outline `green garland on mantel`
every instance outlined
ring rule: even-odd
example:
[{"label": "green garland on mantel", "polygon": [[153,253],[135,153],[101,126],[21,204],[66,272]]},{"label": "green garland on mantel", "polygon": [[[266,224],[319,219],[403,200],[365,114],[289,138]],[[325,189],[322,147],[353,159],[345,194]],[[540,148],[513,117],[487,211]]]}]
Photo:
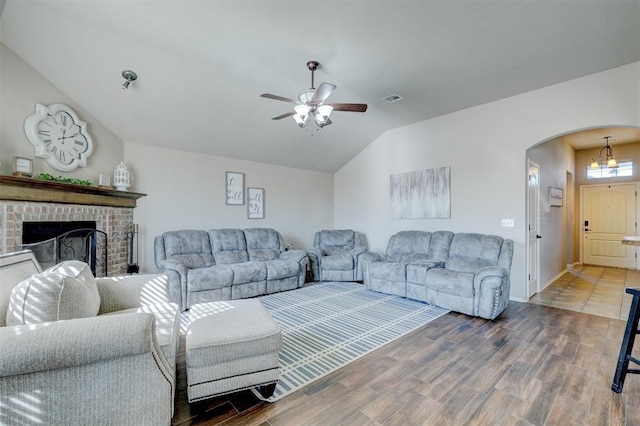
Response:
[{"label": "green garland on mantel", "polygon": [[41,173],[35,176],[36,180],[37,179],[56,182],[65,183],[84,186],[92,186],[93,182],[86,180],[81,179],[64,177],[60,176],[56,177],[51,175],[47,173]]}]

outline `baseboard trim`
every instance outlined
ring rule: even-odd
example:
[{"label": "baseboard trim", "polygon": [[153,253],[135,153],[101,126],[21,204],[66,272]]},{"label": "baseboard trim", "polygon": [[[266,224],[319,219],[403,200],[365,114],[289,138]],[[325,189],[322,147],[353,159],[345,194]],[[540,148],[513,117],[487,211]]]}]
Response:
[{"label": "baseboard trim", "polygon": [[568,272],[568,269],[565,269],[559,273],[555,276],[553,277],[542,286],[540,291],[542,291],[545,289],[555,281],[558,279],[567,272]]}]

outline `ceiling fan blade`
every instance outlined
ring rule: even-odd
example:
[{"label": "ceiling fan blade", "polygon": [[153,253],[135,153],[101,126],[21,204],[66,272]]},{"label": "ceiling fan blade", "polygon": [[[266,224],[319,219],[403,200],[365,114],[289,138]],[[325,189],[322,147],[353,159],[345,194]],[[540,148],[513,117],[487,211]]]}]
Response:
[{"label": "ceiling fan blade", "polygon": [[264,93],[259,96],[266,98],[276,100],[298,104],[299,102],[295,100],[288,98],[276,95],[265,93]]},{"label": "ceiling fan blade", "polygon": [[353,103],[332,103],[334,104],[329,104],[333,107],[334,111],[338,111],[359,112],[366,112],[367,108],[367,104]]},{"label": "ceiling fan blade", "polygon": [[272,120],[278,120],[295,115],[296,113],[295,111],[291,111],[291,112],[286,113],[276,117],[272,118]]},{"label": "ceiling fan blade", "polygon": [[336,86],[332,84],[328,83],[322,83],[316,90],[311,101],[312,105],[319,105],[323,103],[336,88]]}]

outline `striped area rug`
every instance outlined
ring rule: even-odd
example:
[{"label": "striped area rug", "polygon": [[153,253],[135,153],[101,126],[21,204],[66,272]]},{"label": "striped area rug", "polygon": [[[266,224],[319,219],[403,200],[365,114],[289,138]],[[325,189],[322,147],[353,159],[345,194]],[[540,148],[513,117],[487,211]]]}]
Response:
[{"label": "striped area rug", "polygon": [[314,284],[300,289],[259,297],[281,329],[283,338],[283,348],[280,354],[280,377],[274,395],[266,401],[274,402],[384,345],[449,312],[445,309],[419,302],[366,290],[362,284],[343,282],[329,282]]}]

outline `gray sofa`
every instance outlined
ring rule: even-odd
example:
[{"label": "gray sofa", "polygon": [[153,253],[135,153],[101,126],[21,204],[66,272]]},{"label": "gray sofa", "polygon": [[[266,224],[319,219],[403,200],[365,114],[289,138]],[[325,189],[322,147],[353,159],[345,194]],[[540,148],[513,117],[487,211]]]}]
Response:
[{"label": "gray sofa", "polygon": [[423,231],[401,231],[390,237],[385,255],[381,253],[366,252],[361,256],[365,286],[369,289],[425,302],[469,315],[490,319],[494,319],[506,308],[509,299],[510,283],[510,272],[513,254],[513,241],[498,236],[473,233],[455,233],[448,231],[427,232]]},{"label": "gray sofa", "polygon": [[174,302],[179,303],[183,311],[197,303],[253,297],[302,287],[305,282],[308,258],[305,252],[301,250],[286,251],[283,239],[280,233],[270,228],[251,228],[245,229],[181,230],[166,232],[154,239],[154,256],[158,271],[169,276],[171,297]]},{"label": "gray sofa", "polygon": [[[170,425],[173,413],[179,326],[179,310],[177,305],[168,303],[168,282],[165,276],[153,274],[93,279],[90,270],[81,280],[74,276],[80,262],[70,264],[71,274],[64,275],[51,270],[43,271],[31,251],[0,255],[0,399],[0,424],[43,425],[88,425],[107,424]],[[71,318],[73,311],[79,312],[81,317]],[[92,312],[85,311],[90,305]]]},{"label": "gray sofa", "polygon": [[362,281],[362,270],[359,262],[359,258],[367,249],[361,238],[360,233],[352,230],[324,230],[316,232],[314,239],[314,247],[306,251],[309,258],[313,280],[316,281]]}]

